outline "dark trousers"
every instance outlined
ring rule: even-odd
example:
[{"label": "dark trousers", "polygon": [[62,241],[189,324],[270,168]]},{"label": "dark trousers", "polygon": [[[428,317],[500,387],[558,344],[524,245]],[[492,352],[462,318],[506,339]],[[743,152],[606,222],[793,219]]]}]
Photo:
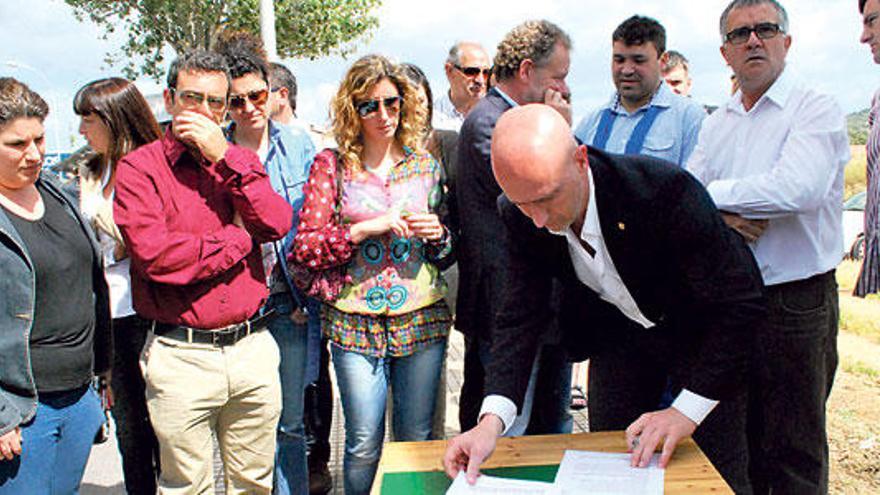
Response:
[{"label": "dark trousers", "polygon": [[[660,326],[648,330],[629,325],[624,329],[608,329],[620,336],[620,340],[592,357],[589,362],[588,411],[590,431],[624,430],[643,413],[657,410],[672,375],[670,356],[674,355],[675,345],[669,337],[671,330]],[[694,439],[725,480],[738,494],[751,493],[748,475],[748,448],[746,436],[746,396],[744,387],[735,397],[721,402],[697,428]],[[671,382],[675,395],[681,388],[674,377]]]},{"label": "dark trousers", "polygon": [[145,397],[145,384],[139,365],[140,354],[150,328],[150,322],[135,315],[113,320],[114,354],[111,385],[114,401],[111,411],[116,424],[116,435],[121,456],[125,484],[127,493],[135,495],[143,494],[154,495],[159,471],[159,453],[157,440],[148,415]]},{"label": "dark trousers", "polygon": [[329,462],[331,451],[330,439],[333,409],[333,396],[329,370],[329,364],[330,356],[326,339],[322,339],[321,346],[319,374],[317,381],[306,387],[304,416],[308,454],[308,461],[310,468],[325,465]]},{"label": "dark trousers", "polygon": [[826,494],[828,489],[828,450],[826,430],[826,402],[831,390],[838,361],[836,344],[839,312],[837,286],[833,271],[804,280],[767,287],[769,316],[757,332],[750,385],[748,428],[750,447],[750,474],[756,493],[805,494]]},{"label": "dark trousers", "polygon": [[[532,408],[527,434],[571,433],[572,419],[569,412],[571,377],[571,363],[567,361],[566,354],[560,346],[546,345],[542,349]],[[489,343],[478,338],[466,335],[463,371],[463,381],[459,403],[459,419],[461,431],[466,431],[476,426],[483,399],[485,395],[485,370],[490,358]]]}]

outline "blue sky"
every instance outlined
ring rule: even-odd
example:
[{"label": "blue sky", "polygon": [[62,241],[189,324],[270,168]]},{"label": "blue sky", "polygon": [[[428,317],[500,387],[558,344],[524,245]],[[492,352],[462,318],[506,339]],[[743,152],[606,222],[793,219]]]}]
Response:
[{"label": "blue sky", "polygon": [[[666,26],[668,48],[682,51],[691,61],[695,99],[704,103],[717,104],[725,100],[730,72],[719,53],[718,18],[728,0],[629,0],[621,3],[604,0],[456,0],[434,1],[412,0],[386,0],[377,12],[381,25],[349,60],[333,56],[314,61],[285,60],[300,79],[300,116],[321,124],[327,117],[327,104],[345,70],[357,56],[368,53],[380,53],[419,65],[428,75],[435,93],[447,89],[442,67],[449,46],[457,39],[478,40],[493,54],[498,41],[513,26],[529,18],[545,18],[557,23],[571,35],[574,45],[570,77],[575,117],[606,100],[613,90],[610,75],[610,36],[616,25],[632,14],[650,15]],[[85,142],[77,135],[77,121],[70,108],[74,92],[92,79],[120,74],[120,68],[104,65],[105,52],[114,50],[122,38],[100,39],[102,33],[92,23],[76,21],[70,8],[60,0],[0,0],[0,74],[21,78],[45,97],[53,109],[47,124],[50,151],[68,150]],[[847,113],[867,107],[875,90],[880,86],[880,68],[873,64],[868,48],[858,42],[861,26],[855,0],[787,0],[793,43],[788,57],[789,65],[819,90],[833,94]],[[150,80],[137,81],[144,93],[158,93],[162,88]]]}]

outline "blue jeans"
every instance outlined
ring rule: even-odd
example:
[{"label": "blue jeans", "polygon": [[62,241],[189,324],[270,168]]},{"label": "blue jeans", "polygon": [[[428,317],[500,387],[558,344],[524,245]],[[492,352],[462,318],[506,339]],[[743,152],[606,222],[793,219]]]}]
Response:
[{"label": "blue jeans", "polygon": [[92,388],[84,386],[71,391],[42,394],[38,403],[35,418],[21,428],[22,442],[22,454],[11,461],[0,460],[0,495],[66,495],[77,494],[96,433],[105,420],[99,398]]},{"label": "blue jeans", "polygon": [[280,495],[294,494],[301,495],[308,495],[308,473],[306,457],[306,446],[304,422],[304,400],[308,327],[314,323],[320,325],[319,306],[309,309],[309,323],[305,325],[296,324],[289,318],[294,306],[289,294],[272,295],[266,308],[274,308],[278,315],[269,323],[268,327],[279,348],[281,358],[279,367],[282,395],[282,409],[279,421],[274,473],[274,493]]},{"label": "blue jeans", "polygon": [[431,439],[432,420],[440,373],[447,342],[443,339],[411,355],[403,357],[378,358],[344,350],[334,344],[330,346],[345,419],[344,487],[346,495],[357,495],[369,493],[380,458],[385,432],[385,414],[388,386],[392,386],[394,412],[392,420],[393,436],[396,441],[421,441]]}]

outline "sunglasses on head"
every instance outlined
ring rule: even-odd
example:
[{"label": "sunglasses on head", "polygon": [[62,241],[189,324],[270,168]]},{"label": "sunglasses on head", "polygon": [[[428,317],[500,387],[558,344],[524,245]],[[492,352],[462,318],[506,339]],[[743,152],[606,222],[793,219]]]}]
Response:
[{"label": "sunglasses on head", "polygon": [[773,38],[783,31],[778,24],[767,22],[759,23],[753,26],[745,26],[731,30],[725,36],[726,41],[734,45],[738,45],[746,43],[754,32],[759,39],[765,40]]},{"label": "sunglasses on head", "polygon": [[463,67],[457,64],[453,66],[466,76],[470,78],[474,78],[482,74],[485,78],[489,79],[491,72],[491,68],[471,67]]},{"label": "sunglasses on head", "polygon": [[255,90],[242,95],[231,95],[229,99],[229,107],[232,109],[243,109],[246,105],[246,100],[248,100],[255,106],[261,106],[266,103],[269,94],[269,90],[264,88],[265,89]]},{"label": "sunglasses on head", "polygon": [[189,108],[200,107],[207,100],[209,109],[214,112],[218,113],[226,110],[227,101],[225,97],[221,97],[213,96],[202,93],[186,90],[179,91],[173,88],[169,88],[173,98],[176,95],[178,99],[184,107]]},{"label": "sunglasses on head", "polygon": [[387,98],[367,100],[355,104],[355,109],[362,118],[366,118],[375,114],[379,110],[380,104],[385,107],[387,113],[391,114],[395,114],[399,112],[400,103],[402,102],[402,98],[398,96],[385,97]]}]

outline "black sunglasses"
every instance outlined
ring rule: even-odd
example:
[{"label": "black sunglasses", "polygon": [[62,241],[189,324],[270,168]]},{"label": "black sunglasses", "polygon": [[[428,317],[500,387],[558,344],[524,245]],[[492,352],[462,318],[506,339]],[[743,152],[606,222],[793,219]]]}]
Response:
[{"label": "black sunglasses", "polygon": [[453,66],[466,76],[470,78],[474,78],[482,74],[485,78],[489,79],[491,72],[491,68],[469,67],[463,67],[457,64]]},{"label": "black sunglasses", "polygon": [[767,22],[759,23],[753,26],[745,26],[731,30],[725,36],[726,41],[734,45],[738,45],[746,43],[754,32],[759,39],[766,40],[774,37],[783,32],[781,28],[778,24]]},{"label": "black sunglasses", "polygon": [[392,96],[381,99],[375,99],[363,101],[355,104],[355,109],[362,118],[366,118],[378,112],[381,103],[384,107],[389,114],[397,114],[399,111],[399,106],[402,101],[401,96]]},{"label": "black sunglasses", "polygon": [[249,92],[243,95],[231,95],[229,99],[229,107],[232,109],[240,109],[246,106],[245,99],[249,100],[254,106],[261,106],[267,102],[269,91],[268,89],[261,89]]}]

